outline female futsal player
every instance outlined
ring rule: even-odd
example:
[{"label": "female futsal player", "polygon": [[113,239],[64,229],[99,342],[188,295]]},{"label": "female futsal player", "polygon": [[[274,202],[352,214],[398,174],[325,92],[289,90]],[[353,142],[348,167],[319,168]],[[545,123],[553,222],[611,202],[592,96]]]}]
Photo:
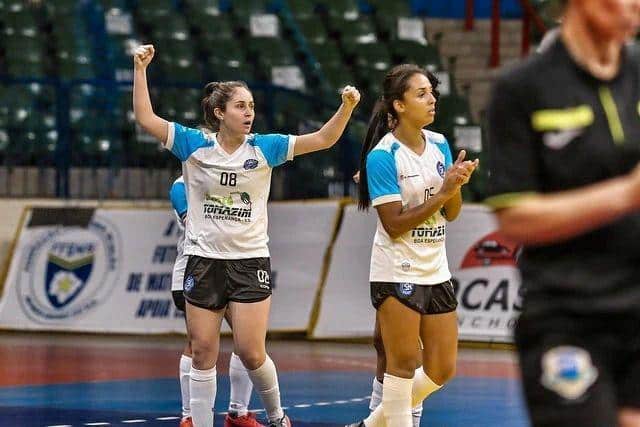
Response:
[{"label": "female futsal player", "polygon": [[[371,119],[362,150],[360,170],[359,203],[361,208],[376,207],[379,218],[372,250],[370,276],[372,302],[376,310],[386,357],[386,369],[383,383],[382,404],[363,421],[366,426],[409,427],[413,425],[411,409],[444,384],[454,375],[457,349],[457,332],[456,303],[445,251],[445,224],[458,216],[462,203],[460,187],[468,182],[479,162],[464,160],[464,150],[453,164],[448,144],[443,135],[424,130],[434,120],[436,100],[428,73],[415,65],[404,64],[393,68],[386,76],[383,85],[383,97],[377,104]],[[415,369],[419,337],[425,345],[422,354],[423,368]]]},{"label": "female futsal player", "polygon": [[152,44],[137,48],[135,55],[133,103],[136,120],[144,129],[157,138],[182,161],[189,206],[187,216],[184,251],[189,257],[185,272],[184,287],[187,322],[193,353],[190,383],[191,416],[196,427],[211,427],[213,420],[211,405],[215,392],[215,365],[218,354],[220,325],[227,305],[233,318],[233,334],[235,348],[264,404],[270,426],[289,426],[290,422],[282,410],[275,366],[266,353],[265,343],[271,292],[266,210],[272,169],[295,156],[329,148],[340,138],[360,97],[357,89],[347,86],[342,93],[342,103],[333,117],[317,132],[298,136],[249,134],[255,114],[252,94],[243,82],[208,83],[205,89],[205,96],[202,102],[205,123],[211,132],[187,128],[160,118],[153,112],[147,87],[146,68],[155,54]]},{"label": "female futsal player", "polygon": [[[386,356],[378,319],[376,317],[373,339],[373,344],[376,351],[376,374],[373,379],[372,386],[372,390],[369,407],[373,412],[382,402],[384,376],[386,369]],[[413,427],[419,427],[423,410],[422,401],[412,408],[412,413]],[[435,100],[437,106],[439,95],[438,87],[439,81],[433,74],[427,72],[427,76],[431,84],[431,92]],[[416,368],[420,367],[422,363],[422,358],[421,353],[423,348],[421,344],[416,347]],[[360,174],[358,171],[353,177],[356,184],[359,184]]]},{"label": "female futsal player", "polygon": [[[247,371],[238,356],[233,351],[229,362],[230,398],[228,412],[225,418],[225,427],[263,427],[255,418],[255,414],[248,411],[249,404],[253,387]],[[170,198],[180,232],[177,247],[177,254],[172,274],[172,295],[174,303],[178,310],[185,312],[185,299],[183,293],[184,272],[188,261],[188,256],[184,254],[184,239],[185,223],[188,205],[184,180],[181,176],[174,181],[170,191]],[[179,427],[193,427],[190,406],[189,382],[192,360],[191,345],[188,337],[179,364],[179,375],[182,405],[182,419]],[[227,310],[225,314],[225,320],[232,326],[230,314]],[[213,408],[214,401],[210,404]]]}]

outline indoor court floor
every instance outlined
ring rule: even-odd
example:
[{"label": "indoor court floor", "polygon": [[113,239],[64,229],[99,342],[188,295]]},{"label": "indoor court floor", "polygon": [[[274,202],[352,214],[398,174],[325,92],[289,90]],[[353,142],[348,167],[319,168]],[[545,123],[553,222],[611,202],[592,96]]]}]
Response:
[{"label": "indoor court floor", "polygon": [[[0,426],[25,427],[136,426],[153,427],[178,426],[180,411],[180,394],[177,373],[182,341],[180,337],[99,336],[74,334],[4,333],[0,337]],[[375,353],[371,345],[283,340],[268,340],[268,350],[278,369],[283,403],[294,427],[338,426],[357,421],[368,415],[368,404],[375,367]],[[462,348],[460,353],[456,378],[426,401],[422,427],[496,427],[500,426],[523,427],[528,426],[520,388],[515,353],[506,350]],[[217,427],[222,425],[229,395],[228,364],[232,341],[224,339],[218,366],[218,390],[215,406]],[[251,408],[256,410],[261,406],[254,392]]]}]

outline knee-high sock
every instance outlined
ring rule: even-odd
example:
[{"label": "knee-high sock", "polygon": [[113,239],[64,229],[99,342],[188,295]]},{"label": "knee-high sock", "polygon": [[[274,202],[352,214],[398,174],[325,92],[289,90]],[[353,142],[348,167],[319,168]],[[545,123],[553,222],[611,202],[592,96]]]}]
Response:
[{"label": "knee-high sock", "polygon": [[[414,379],[412,390],[412,399],[411,406],[415,407],[435,391],[439,390],[442,386],[435,383],[427,376],[422,367],[415,370]],[[383,427],[385,423],[382,407],[378,406],[364,421],[366,427]]]},{"label": "knee-high sock", "polygon": [[190,406],[190,396],[189,389],[190,373],[192,358],[183,354],[180,359],[179,368],[179,374],[180,384],[182,403],[182,416],[186,417],[191,415]]},{"label": "knee-high sock", "polygon": [[273,362],[267,354],[264,364],[257,369],[247,371],[256,390],[260,396],[266,412],[269,421],[279,421],[284,415],[280,400],[280,395],[276,368]]},{"label": "knee-high sock", "polygon": [[247,370],[238,356],[232,352],[229,365],[230,389],[230,393],[229,412],[235,413],[239,416],[243,416],[247,414],[253,386]]},{"label": "knee-high sock", "polygon": [[385,373],[383,385],[382,408],[384,417],[387,427],[409,427],[413,425],[411,410],[411,399],[413,378],[402,378]]},{"label": "knee-high sock", "polygon": [[213,424],[213,403],[215,402],[216,388],[216,370],[215,366],[208,370],[200,370],[196,369],[192,366],[190,372],[190,398],[191,414],[194,427],[211,427]]}]

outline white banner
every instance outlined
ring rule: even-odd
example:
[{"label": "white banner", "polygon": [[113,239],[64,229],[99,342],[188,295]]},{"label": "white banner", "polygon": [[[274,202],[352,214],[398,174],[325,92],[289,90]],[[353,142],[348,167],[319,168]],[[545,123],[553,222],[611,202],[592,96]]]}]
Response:
[{"label": "white banner", "polygon": [[[514,246],[495,233],[496,225],[492,214],[482,206],[466,205],[457,220],[447,225],[447,250],[449,263],[459,303],[458,312],[461,339],[485,341],[510,341],[513,327],[520,310],[520,279],[513,260],[516,254]],[[356,205],[345,207],[342,226],[333,250],[332,260],[322,296],[320,315],[312,336],[319,338],[338,338],[371,336],[375,320],[375,312],[371,304],[368,278],[370,254],[377,216],[373,208],[368,214],[358,213]]]},{"label": "white banner", "polygon": [[[175,309],[171,297],[171,276],[178,230],[171,210],[107,209],[29,209],[14,251],[0,304],[0,327],[11,329],[54,330],[98,332],[139,333],[184,332],[183,315]],[[270,205],[270,245],[275,286],[270,321],[270,331],[305,331],[308,325],[322,269],[323,259],[339,207],[338,202],[288,203]]]}]

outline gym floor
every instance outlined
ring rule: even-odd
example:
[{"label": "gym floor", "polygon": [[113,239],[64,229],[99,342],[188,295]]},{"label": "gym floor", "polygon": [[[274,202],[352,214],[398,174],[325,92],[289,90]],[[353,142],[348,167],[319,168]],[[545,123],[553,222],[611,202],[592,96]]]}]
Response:
[{"label": "gym floor", "polygon": [[[119,426],[138,425],[142,427],[178,426],[180,417],[180,393],[177,375],[179,354],[184,343],[182,337],[98,336],[93,335],[26,333],[2,333],[0,341],[0,426],[41,427]],[[375,371],[375,354],[372,345],[282,340],[268,340],[268,351],[278,368],[282,401],[294,427],[337,426],[360,420],[368,414],[368,405],[372,379]],[[461,348],[456,378],[425,402],[422,426],[437,427],[473,426],[478,427],[528,427],[520,388],[515,353],[507,350]],[[228,362],[232,345],[230,339],[224,339],[218,365],[218,390],[215,405],[215,425],[222,425],[229,398]],[[261,419],[260,403],[254,392],[251,405]]]}]

